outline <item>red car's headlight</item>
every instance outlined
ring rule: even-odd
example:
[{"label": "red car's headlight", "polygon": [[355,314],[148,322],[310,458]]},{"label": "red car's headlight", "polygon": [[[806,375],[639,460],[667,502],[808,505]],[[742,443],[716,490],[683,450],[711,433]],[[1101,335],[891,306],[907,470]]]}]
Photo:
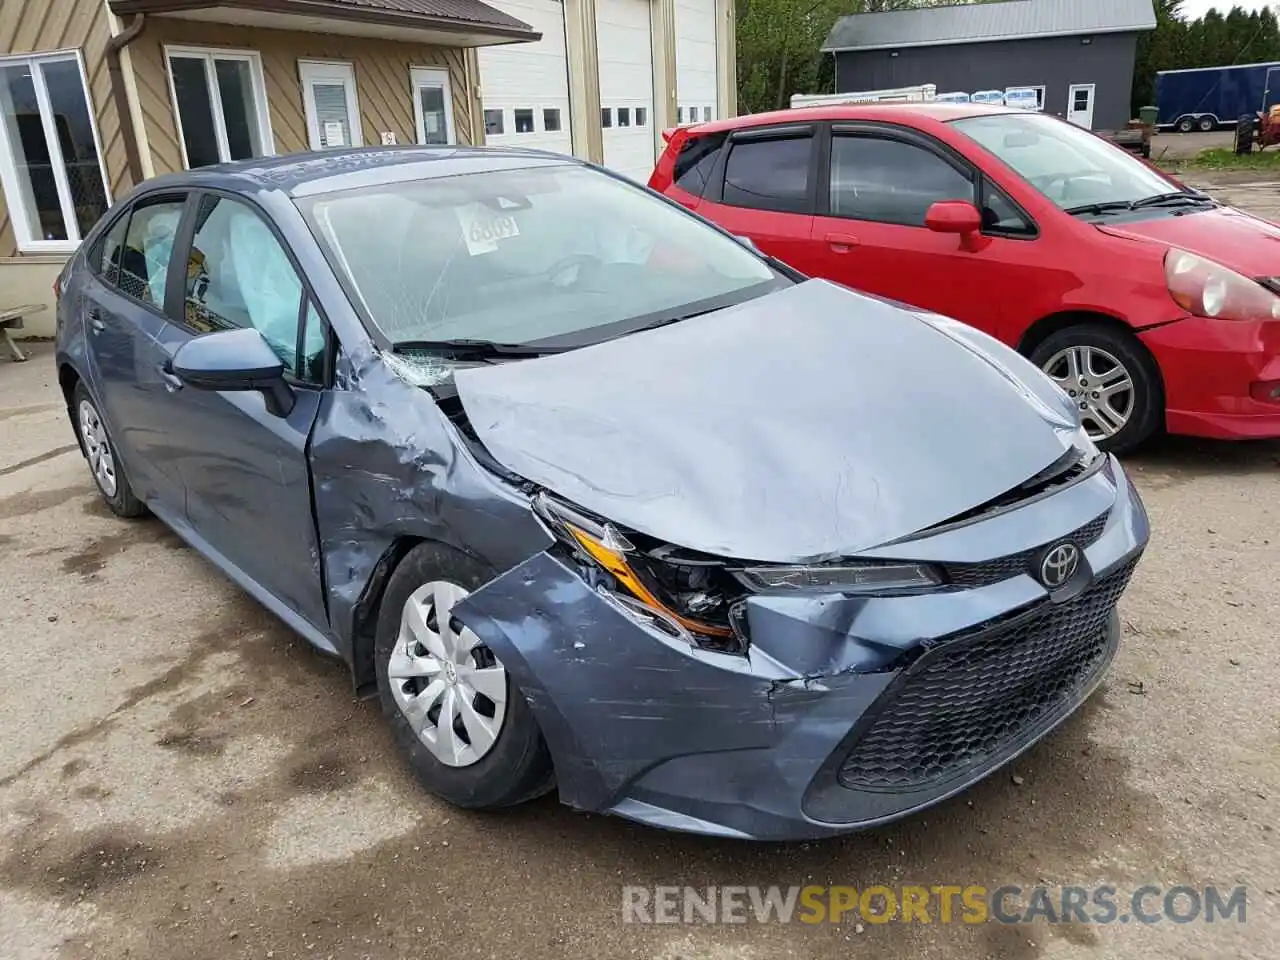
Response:
[{"label": "red car's headlight", "polygon": [[1166,281],[1171,297],[1179,306],[1196,316],[1223,320],[1252,321],[1280,319],[1280,298],[1252,280],[1220,264],[1173,247],[1166,254],[1164,263]]}]

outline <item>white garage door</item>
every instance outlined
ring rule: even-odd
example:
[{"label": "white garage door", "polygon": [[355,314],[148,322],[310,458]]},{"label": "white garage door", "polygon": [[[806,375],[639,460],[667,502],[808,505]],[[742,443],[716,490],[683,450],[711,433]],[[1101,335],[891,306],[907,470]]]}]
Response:
[{"label": "white garage door", "polygon": [[648,0],[597,0],[597,42],[600,76],[601,118],[605,165],[642,183],[648,180],[654,165],[652,57],[650,35],[650,13]]},{"label": "white garage door", "polygon": [[675,15],[678,122],[687,124],[717,119],[715,0],[676,0]]},{"label": "white garage door", "polygon": [[491,5],[529,24],[543,35],[538,42],[478,48],[481,92],[487,143],[549,150],[565,154],[572,153],[563,4],[556,0],[487,0]]}]

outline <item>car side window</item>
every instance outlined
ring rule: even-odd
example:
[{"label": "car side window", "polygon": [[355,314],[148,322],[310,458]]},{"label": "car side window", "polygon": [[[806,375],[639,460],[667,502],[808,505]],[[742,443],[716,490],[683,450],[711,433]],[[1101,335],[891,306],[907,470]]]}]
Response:
[{"label": "car side window", "polygon": [[325,370],[325,361],[328,343],[328,333],[327,326],[312,302],[308,301],[304,318],[301,354],[298,375],[300,379],[317,384],[324,382]]},{"label": "car side window", "polygon": [[912,226],[924,226],[926,212],[933,203],[944,200],[975,200],[975,189],[971,178],[932,151],[904,141],[880,137],[837,135],[832,138],[830,172],[830,209],[833,216]]},{"label": "car side window", "polygon": [[249,327],[257,329],[281,359],[290,374],[300,375],[297,352],[302,283],[288,256],[263,218],[251,206],[223,196],[207,195],[201,200],[188,261],[184,316],[187,325],[202,332]]},{"label": "car side window", "polygon": [[129,224],[130,214],[126,212],[110,225],[89,256],[89,268],[100,277],[108,284],[116,287],[119,283],[119,270],[124,247],[125,235]]},{"label": "car side window", "polygon": [[184,201],[174,199],[149,203],[141,202],[135,206],[129,219],[122,249],[119,253],[116,286],[124,293],[160,310],[164,309],[167,274],[172,257],[177,227],[182,215]]},{"label": "car side window", "polygon": [[984,232],[993,234],[1015,236],[1034,236],[1037,232],[1036,228],[1003,191],[988,180],[984,179],[981,191],[982,201],[980,207]]},{"label": "car side window", "polygon": [[728,205],[780,212],[803,213],[809,210],[810,164],[813,141],[812,135],[774,139],[756,139],[733,142],[726,162],[722,201]]},{"label": "car side window", "polygon": [[718,156],[719,151],[728,135],[723,133],[691,137],[682,145],[674,166],[674,179],[677,186],[696,196],[702,195]]}]

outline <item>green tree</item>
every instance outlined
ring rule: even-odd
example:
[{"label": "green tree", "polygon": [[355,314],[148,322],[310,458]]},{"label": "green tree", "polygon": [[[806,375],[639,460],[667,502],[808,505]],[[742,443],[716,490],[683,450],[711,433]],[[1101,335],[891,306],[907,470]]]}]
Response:
[{"label": "green tree", "polygon": [[819,53],[822,43],[838,18],[847,14],[887,11],[912,7],[942,5],[955,0],[737,0],[737,55],[739,112],[748,113],[787,107],[793,93],[831,92],[834,88],[834,60],[831,55]]}]

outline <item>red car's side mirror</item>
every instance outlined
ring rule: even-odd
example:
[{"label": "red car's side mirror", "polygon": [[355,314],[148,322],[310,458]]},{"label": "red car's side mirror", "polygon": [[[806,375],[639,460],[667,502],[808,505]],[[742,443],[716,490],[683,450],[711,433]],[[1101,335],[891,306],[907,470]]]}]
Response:
[{"label": "red car's side mirror", "polygon": [[986,245],[985,240],[981,235],[982,220],[980,212],[974,204],[961,200],[946,200],[933,203],[926,212],[925,225],[934,232],[955,234],[960,237],[962,247],[967,250],[975,251]]}]

